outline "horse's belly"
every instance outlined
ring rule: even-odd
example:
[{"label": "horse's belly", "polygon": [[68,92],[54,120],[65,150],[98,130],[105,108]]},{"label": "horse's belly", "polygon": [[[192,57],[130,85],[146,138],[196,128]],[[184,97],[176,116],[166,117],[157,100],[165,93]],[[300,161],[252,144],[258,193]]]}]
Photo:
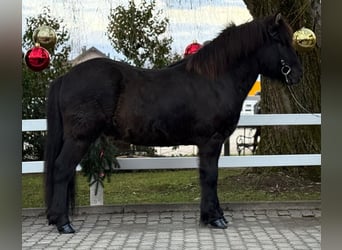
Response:
[{"label": "horse's belly", "polygon": [[[171,88],[166,95],[162,90],[156,93],[147,88],[139,92],[137,89],[129,88],[129,92],[122,96],[114,117],[115,126],[118,130],[120,139],[133,144],[152,146],[162,146],[185,145],[197,144],[199,137],[205,137],[213,133],[214,128],[210,119],[206,119],[208,111],[201,106],[206,106],[206,102],[200,102],[191,94],[186,95],[183,91],[176,95],[176,90]],[[148,89],[149,93],[145,93]]]}]

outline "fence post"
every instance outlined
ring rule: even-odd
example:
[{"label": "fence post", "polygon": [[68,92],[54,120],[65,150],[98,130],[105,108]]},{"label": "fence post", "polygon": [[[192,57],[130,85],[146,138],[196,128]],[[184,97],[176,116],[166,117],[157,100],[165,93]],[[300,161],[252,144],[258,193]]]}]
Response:
[{"label": "fence post", "polygon": [[[90,186],[90,206],[95,206],[102,205],[104,204],[103,199],[103,188],[101,184],[98,185],[97,195],[96,193],[95,195],[96,191],[96,183],[94,183],[94,184]],[[94,181],[93,176],[91,182],[93,182]]]}]

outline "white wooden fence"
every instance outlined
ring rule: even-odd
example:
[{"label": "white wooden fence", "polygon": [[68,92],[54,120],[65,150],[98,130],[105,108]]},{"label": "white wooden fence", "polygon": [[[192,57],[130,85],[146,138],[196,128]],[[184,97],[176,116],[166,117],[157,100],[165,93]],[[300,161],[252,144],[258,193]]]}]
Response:
[{"label": "white wooden fence", "polygon": [[[227,168],[230,167],[259,167],[282,166],[321,166],[321,154],[292,154],[290,155],[263,155],[241,156],[221,156],[219,160],[219,167]],[[240,127],[271,126],[276,125],[321,125],[321,114],[314,113],[316,114],[269,114],[247,115],[241,115],[238,125]],[[120,170],[133,170],[156,169],[174,169],[197,168],[198,164],[197,157],[158,157],[156,158],[119,158]],[[22,120],[22,131],[46,131],[46,119],[36,119],[34,120]],[[39,173],[43,172],[43,161],[27,161],[22,163],[22,173]]]}]

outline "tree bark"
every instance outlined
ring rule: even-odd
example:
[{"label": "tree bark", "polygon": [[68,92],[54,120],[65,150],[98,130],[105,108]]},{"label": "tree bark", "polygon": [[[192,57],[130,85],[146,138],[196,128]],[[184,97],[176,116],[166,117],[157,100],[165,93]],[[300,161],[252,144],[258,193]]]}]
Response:
[{"label": "tree bark", "polygon": [[[321,23],[320,9],[321,5],[319,0],[287,0],[282,1],[266,0],[257,1],[251,0],[244,0],[247,7],[254,18],[259,18],[279,12],[287,19],[294,32],[304,26],[314,31],[317,37],[317,43],[315,48],[308,52],[298,52],[303,68],[304,73],[302,81],[297,85],[291,86],[292,94],[288,87],[283,84],[275,82],[265,77],[261,77],[261,83],[262,87],[261,96],[261,113],[321,113],[320,85],[321,65],[320,55]],[[320,153],[320,126],[275,126],[273,127],[262,127],[260,141],[258,150],[258,154],[289,154],[312,153]]]}]

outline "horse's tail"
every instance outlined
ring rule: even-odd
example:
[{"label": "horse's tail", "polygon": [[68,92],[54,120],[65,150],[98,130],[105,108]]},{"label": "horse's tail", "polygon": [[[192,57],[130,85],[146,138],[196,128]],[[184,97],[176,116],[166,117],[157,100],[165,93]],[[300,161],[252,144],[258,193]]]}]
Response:
[{"label": "horse's tail", "polygon": [[63,126],[59,103],[60,90],[62,81],[62,78],[57,78],[51,85],[48,95],[47,104],[47,136],[45,144],[45,160],[44,164],[45,182],[45,204],[49,212],[49,208],[50,209],[54,192],[54,174],[55,162],[62,148],[63,144]]}]

